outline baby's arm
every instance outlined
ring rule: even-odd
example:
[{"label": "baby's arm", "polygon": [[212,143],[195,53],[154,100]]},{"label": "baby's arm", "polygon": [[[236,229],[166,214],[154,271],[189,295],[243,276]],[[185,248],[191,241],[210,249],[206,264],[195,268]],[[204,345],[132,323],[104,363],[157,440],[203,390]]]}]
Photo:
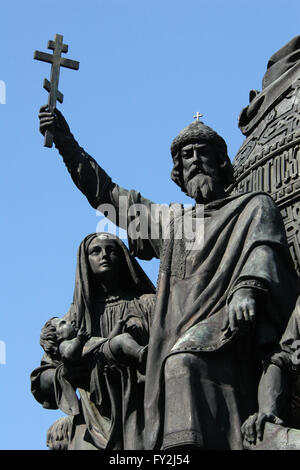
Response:
[{"label": "baby's arm", "polygon": [[59,346],[59,351],[61,355],[63,361],[74,362],[80,359],[82,354],[83,347],[86,342],[91,336],[84,330],[79,330],[77,337],[70,340],[64,340]]}]

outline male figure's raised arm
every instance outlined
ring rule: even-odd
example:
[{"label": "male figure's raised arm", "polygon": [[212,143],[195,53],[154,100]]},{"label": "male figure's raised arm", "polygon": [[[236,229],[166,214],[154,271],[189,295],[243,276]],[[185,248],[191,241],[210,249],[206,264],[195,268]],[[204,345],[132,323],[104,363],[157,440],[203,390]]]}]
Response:
[{"label": "male figure's raised arm", "polygon": [[[87,198],[91,206],[103,213],[103,205],[110,204],[115,208],[115,220],[111,219],[114,224],[128,231],[129,224],[134,228],[138,226],[136,211],[132,210],[134,205],[138,209],[142,206],[144,210],[140,220],[143,216],[143,229],[146,221],[147,229],[143,231],[142,238],[138,236],[139,240],[134,238],[128,233],[129,242],[131,251],[137,256],[143,259],[150,259],[154,257],[159,257],[159,252],[161,247],[161,243],[158,236],[155,240],[151,236],[151,232],[160,233],[160,229],[153,230],[153,224],[160,225],[160,220],[155,221],[151,220],[151,211],[152,201],[142,197],[139,193],[133,190],[129,191],[117,185],[95,160],[80,147],[71,132],[68,124],[62,114],[56,108],[53,114],[48,110],[47,106],[43,106],[40,110],[39,116],[40,124],[40,131],[43,135],[48,128],[53,134],[54,143],[59,152],[62,156],[65,164],[71,176],[73,181],[78,188]],[[124,204],[120,204],[121,199]],[[110,218],[109,211],[107,217]]]},{"label": "male figure's raised arm", "polygon": [[110,195],[115,186],[110,178],[107,174],[92,157],[85,152],[79,145],[71,132],[68,124],[62,114],[56,109],[54,113],[50,112],[47,106],[43,106],[40,110],[39,116],[40,122],[40,132],[44,135],[47,129],[51,129],[53,136],[55,145],[61,155],[66,166],[75,184],[86,197],[92,206],[97,209],[100,204],[105,203],[112,203]]}]

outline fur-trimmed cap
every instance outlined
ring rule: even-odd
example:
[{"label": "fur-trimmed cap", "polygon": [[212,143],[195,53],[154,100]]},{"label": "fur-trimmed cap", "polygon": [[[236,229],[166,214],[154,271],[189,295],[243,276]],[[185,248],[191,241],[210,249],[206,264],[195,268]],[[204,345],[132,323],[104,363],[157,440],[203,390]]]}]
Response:
[{"label": "fur-trimmed cap", "polygon": [[183,129],[173,141],[171,145],[171,152],[174,164],[171,174],[171,178],[185,193],[186,191],[182,178],[182,166],[180,154],[181,149],[186,145],[203,141],[207,142],[213,146],[219,159],[223,182],[225,187],[229,187],[234,181],[234,173],[232,165],[227,152],[227,145],[223,138],[214,130],[200,121],[195,121]]},{"label": "fur-trimmed cap", "polygon": [[173,157],[180,151],[182,147],[190,143],[196,142],[200,140],[203,140],[208,142],[214,144],[219,147],[222,152],[227,156],[227,147],[226,143],[222,137],[215,131],[211,128],[200,121],[194,121],[189,125],[182,130],[173,141],[171,145],[171,153]]}]

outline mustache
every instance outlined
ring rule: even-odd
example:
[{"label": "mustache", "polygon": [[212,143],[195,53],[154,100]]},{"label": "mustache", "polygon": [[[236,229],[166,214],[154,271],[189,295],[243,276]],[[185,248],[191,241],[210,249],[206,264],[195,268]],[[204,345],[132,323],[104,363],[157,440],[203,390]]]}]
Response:
[{"label": "mustache", "polygon": [[213,180],[214,180],[218,179],[215,176],[215,175],[209,173],[201,169],[197,168],[193,168],[188,174],[187,176],[187,180],[188,182],[197,177],[200,179],[198,180],[209,178]]}]

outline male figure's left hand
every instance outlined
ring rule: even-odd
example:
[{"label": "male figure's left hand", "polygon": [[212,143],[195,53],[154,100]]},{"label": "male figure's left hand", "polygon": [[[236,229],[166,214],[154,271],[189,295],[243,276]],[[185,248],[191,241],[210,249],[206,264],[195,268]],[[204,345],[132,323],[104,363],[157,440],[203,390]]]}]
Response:
[{"label": "male figure's left hand", "polygon": [[227,311],[227,315],[224,319],[222,331],[227,330],[232,333],[239,329],[240,332],[244,332],[248,330],[254,325],[256,317],[257,295],[254,289],[250,288],[241,288],[235,291],[228,305]]}]

